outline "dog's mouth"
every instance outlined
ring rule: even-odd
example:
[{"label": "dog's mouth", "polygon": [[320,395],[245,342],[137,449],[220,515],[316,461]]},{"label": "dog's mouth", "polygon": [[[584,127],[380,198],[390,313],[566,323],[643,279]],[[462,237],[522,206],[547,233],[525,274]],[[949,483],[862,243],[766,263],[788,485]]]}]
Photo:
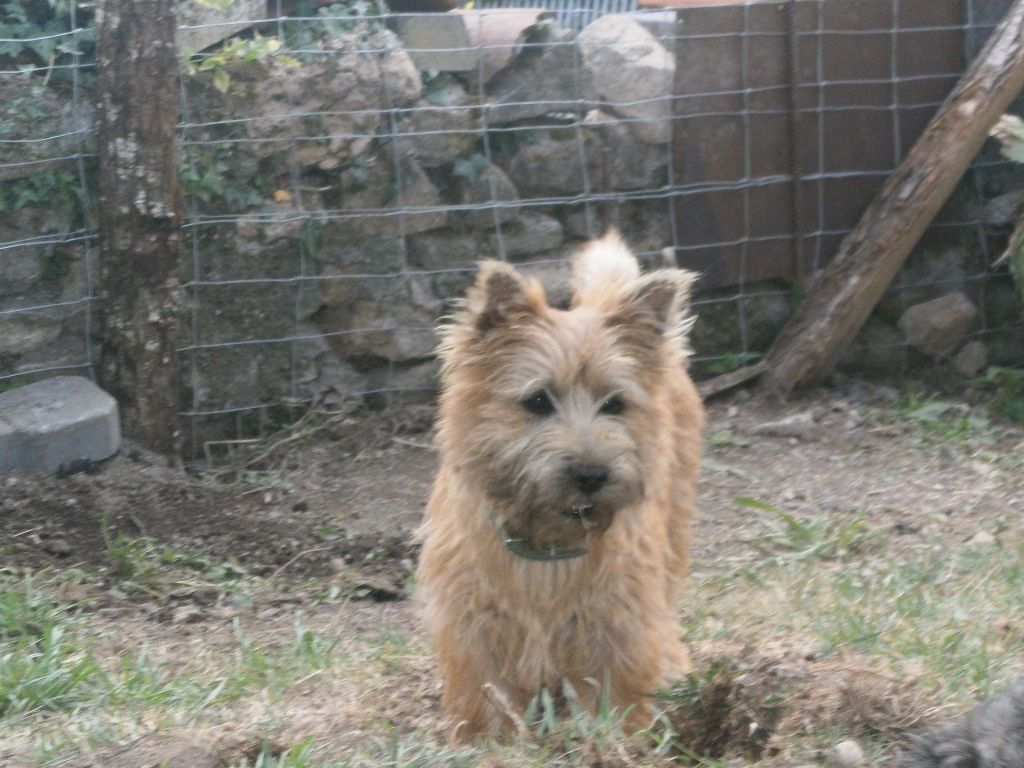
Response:
[{"label": "dog's mouth", "polygon": [[595,506],[591,504],[575,504],[562,511],[562,515],[581,524],[584,528],[588,530],[598,525],[597,516],[597,510]]}]

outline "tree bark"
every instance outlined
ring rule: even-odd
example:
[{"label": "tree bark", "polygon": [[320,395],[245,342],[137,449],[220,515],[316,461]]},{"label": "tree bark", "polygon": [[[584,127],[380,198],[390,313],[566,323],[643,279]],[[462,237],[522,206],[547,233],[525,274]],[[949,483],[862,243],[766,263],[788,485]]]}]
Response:
[{"label": "tree bark", "polygon": [[854,338],[918,240],[948,198],[984,142],[992,126],[1024,86],[1024,0],[1015,0],[996,31],[911,150],[863,215],[857,227],[845,238],[831,263],[821,272],[798,310],[777,339],[766,357],[767,367],[762,382],[770,391],[784,395],[801,386],[816,383],[829,373],[842,351]]},{"label": "tree bark", "polygon": [[102,337],[101,382],[119,401],[125,432],[149,449],[168,455],[178,453],[180,397],[178,383],[178,360],[183,294],[179,278],[182,212],[182,197],[178,182],[175,141],[179,112],[178,64],[175,40],[176,0],[99,0],[97,8],[97,87],[99,134],[100,329]]}]

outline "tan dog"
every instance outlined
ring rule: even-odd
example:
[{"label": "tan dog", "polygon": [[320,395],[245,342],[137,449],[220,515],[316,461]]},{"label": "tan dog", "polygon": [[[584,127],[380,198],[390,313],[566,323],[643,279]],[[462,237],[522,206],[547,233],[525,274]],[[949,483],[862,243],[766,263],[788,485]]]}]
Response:
[{"label": "tan dog", "polygon": [[648,723],[647,695],[686,667],[675,603],[686,567],[704,411],[686,369],[687,298],[693,275],[670,268],[641,277],[637,261],[614,232],[584,248],[574,264],[572,304],[568,312],[550,307],[539,284],[500,262],[486,262],[441,345],[445,368],[439,427],[442,463],[426,513],[418,581],[429,631],[435,638],[445,685],[443,704],[459,722],[458,734],[497,733],[509,726],[508,711],[521,711],[542,686],[557,693],[568,681],[588,706],[595,706],[601,685],[614,705],[632,708],[632,725]]}]

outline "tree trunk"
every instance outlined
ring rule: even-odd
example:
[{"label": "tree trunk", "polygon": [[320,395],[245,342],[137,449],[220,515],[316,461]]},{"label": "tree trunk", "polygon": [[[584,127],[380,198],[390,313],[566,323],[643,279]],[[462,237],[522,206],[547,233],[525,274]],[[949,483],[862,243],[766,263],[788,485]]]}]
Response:
[{"label": "tree trunk", "polygon": [[799,309],[769,350],[763,384],[776,394],[787,394],[797,387],[818,382],[829,373],[844,348],[852,341],[911,251],[956,186],[987,137],[992,126],[1024,86],[1024,0],[1016,0],[988,42],[909,153],[862,216],[858,226],[844,240],[831,263],[820,273]]},{"label": "tree trunk", "polygon": [[179,447],[178,353],[183,297],[179,278],[182,212],[182,199],[177,177],[175,138],[179,112],[178,65],[175,41],[176,0],[99,0],[97,8],[97,77],[99,136],[100,325],[102,337],[101,383],[119,400],[125,432],[152,450],[171,456]]}]

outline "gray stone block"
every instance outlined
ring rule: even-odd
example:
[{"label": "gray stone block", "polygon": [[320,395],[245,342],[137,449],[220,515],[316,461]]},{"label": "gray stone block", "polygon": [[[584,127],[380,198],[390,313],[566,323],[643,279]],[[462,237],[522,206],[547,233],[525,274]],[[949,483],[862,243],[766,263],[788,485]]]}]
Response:
[{"label": "gray stone block", "polygon": [[0,471],[54,472],[78,461],[98,461],[109,457],[118,450],[121,438],[117,402],[85,377],[59,376],[0,394]]}]

